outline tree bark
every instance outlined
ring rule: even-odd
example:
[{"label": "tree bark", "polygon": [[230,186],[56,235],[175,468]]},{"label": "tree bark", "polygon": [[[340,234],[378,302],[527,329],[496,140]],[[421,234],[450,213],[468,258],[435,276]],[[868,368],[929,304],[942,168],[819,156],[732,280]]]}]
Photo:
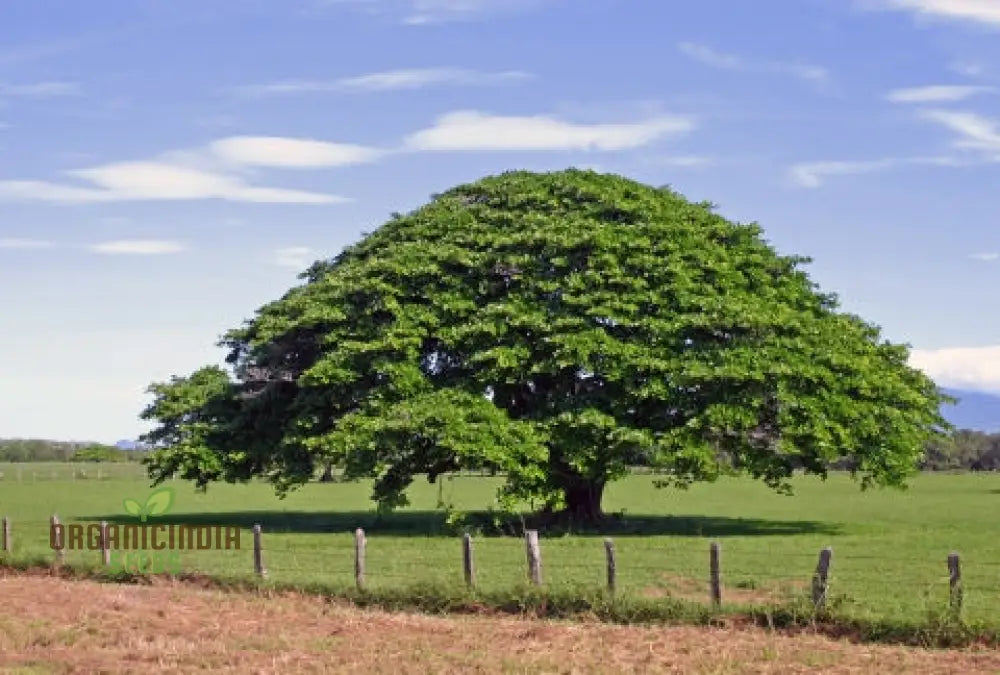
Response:
[{"label": "tree bark", "polygon": [[320,478],[319,477],[319,482],[324,483],[329,483],[334,481],[333,474],[333,468],[331,463],[327,463],[325,466],[324,471]]},{"label": "tree bark", "polygon": [[603,481],[590,481],[582,479],[572,482],[564,488],[564,496],[566,504],[566,513],[574,522],[578,522],[591,524],[600,522],[604,516],[601,506],[604,485]]}]

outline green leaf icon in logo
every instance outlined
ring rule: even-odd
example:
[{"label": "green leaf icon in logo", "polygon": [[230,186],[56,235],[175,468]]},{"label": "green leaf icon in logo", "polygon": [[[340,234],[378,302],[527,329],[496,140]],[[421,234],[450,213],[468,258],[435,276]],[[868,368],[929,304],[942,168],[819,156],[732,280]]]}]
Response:
[{"label": "green leaf icon in logo", "polygon": [[170,488],[164,488],[152,493],[146,500],[145,504],[141,505],[136,501],[132,499],[125,499],[123,505],[126,512],[131,515],[139,517],[140,521],[145,522],[149,516],[161,515],[167,512],[172,504],[173,500],[173,490]]},{"label": "green leaf icon in logo", "polygon": [[131,515],[141,517],[144,521],[144,517],[142,513],[142,508],[139,503],[132,499],[125,499],[124,502],[124,507],[126,512]]}]

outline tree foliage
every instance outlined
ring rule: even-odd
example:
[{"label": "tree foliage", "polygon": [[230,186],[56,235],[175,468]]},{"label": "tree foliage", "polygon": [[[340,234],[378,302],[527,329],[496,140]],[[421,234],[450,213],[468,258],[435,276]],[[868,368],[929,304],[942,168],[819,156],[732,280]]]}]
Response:
[{"label": "tree foliage", "polygon": [[780,491],[795,470],[824,474],[833,463],[847,460],[865,485],[900,485],[921,457],[925,441],[947,425],[937,411],[945,398],[925,375],[907,365],[908,348],[883,341],[878,328],[838,309],[836,296],[820,292],[801,267],[809,259],[776,254],[756,224],[736,224],[672,191],[593,172],[570,170],[552,173],[510,172],[451,189],[410,214],[398,215],[332,260],[317,262],[302,275],[304,281],[223,338],[233,374],[214,366],[151,388],[155,399],[143,416],[159,424],[147,439],[158,445],[150,469],[157,480],[176,473],[201,484],[266,476],[281,493],[311,478],[316,468],[332,461],[350,477],[375,477],[375,497],[386,508],[405,502],[403,492],[416,474],[436,475],[461,468],[492,467],[507,475],[503,499],[534,499],[586,519],[598,518],[603,488],[637,462],[665,469],[668,483],[682,486],[733,471],[746,472]]}]

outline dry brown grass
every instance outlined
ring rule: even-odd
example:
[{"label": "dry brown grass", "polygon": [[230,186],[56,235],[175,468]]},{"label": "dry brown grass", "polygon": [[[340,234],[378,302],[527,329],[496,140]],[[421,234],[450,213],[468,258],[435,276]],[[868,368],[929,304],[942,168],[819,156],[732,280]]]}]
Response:
[{"label": "dry brown grass", "polygon": [[967,673],[1000,672],[1000,651],[933,651],[899,647],[858,645],[814,635],[778,635],[759,630],[679,627],[655,628],[614,626],[594,623],[574,624],[491,616],[435,617],[361,610],[317,598],[288,594],[272,596],[232,593],[162,581],[150,586],[116,585],[0,572],[0,673],[131,673],[212,671],[250,673],[329,672],[443,673],[596,673],[600,672],[763,673],[827,672],[832,673]]}]

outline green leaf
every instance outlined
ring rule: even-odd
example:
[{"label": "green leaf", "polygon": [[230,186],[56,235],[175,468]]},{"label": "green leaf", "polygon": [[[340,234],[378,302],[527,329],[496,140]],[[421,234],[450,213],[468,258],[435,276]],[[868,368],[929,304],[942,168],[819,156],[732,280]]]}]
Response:
[{"label": "green leaf", "polygon": [[149,515],[160,515],[168,511],[173,501],[173,490],[170,488],[164,488],[152,493],[147,499],[145,507],[145,513]]},{"label": "green leaf", "polygon": [[135,516],[142,516],[142,508],[138,502],[132,499],[125,499],[123,503],[125,511],[129,514]]}]

